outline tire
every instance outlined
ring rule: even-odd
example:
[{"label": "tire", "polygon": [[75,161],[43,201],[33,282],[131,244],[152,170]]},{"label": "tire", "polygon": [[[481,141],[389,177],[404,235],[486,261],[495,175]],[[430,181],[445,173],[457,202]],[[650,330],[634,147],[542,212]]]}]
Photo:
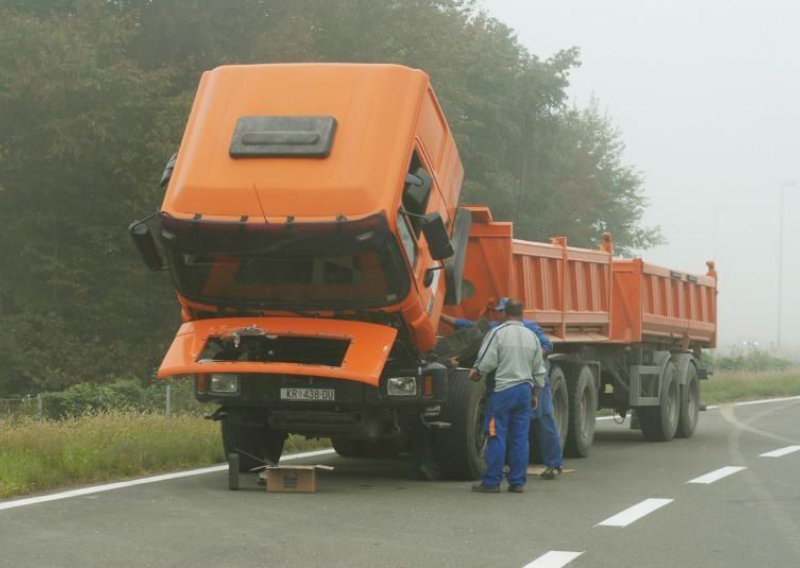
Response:
[{"label": "tire", "polygon": [[355,440],[347,438],[332,438],[331,441],[333,448],[339,456],[347,458],[358,458],[363,457],[361,454],[361,448],[358,442]]},{"label": "tire", "polygon": [[221,428],[224,450],[226,455],[236,452],[239,456],[239,472],[247,472],[254,468],[265,464],[256,458],[261,458],[275,464],[279,462],[287,435],[284,431],[273,430],[268,426],[238,420],[236,416],[229,416],[221,421]]},{"label": "tire", "polygon": [[[569,420],[569,398],[566,378],[563,369],[557,365],[553,365],[550,371],[549,378],[553,404],[553,416],[559,435],[561,448],[564,448],[567,435]],[[533,426],[530,433],[529,442],[531,450],[530,455],[530,463],[540,464],[544,462],[541,450],[536,443]]]},{"label": "tire", "polygon": [[383,441],[356,440],[349,438],[342,438],[336,437],[331,439],[332,445],[337,454],[343,457],[350,458],[392,458],[397,457],[398,452],[398,448],[389,441]]},{"label": "tire", "polygon": [[441,429],[434,432],[434,452],[444,479],[455,480],[477,480],[486,470],[485,460],[486,438],[484,428],[486,404],[485,381],[474,382],[469,379],[467,373],[458,371],[452,375],[449,387],[448,400],[442,411],[442,420],[451,424],[449,428]]},{"label": "tire", "polygon": [[690,438],[693,434],[696,428],[698,422],[700,405],[699,398],[699,381],[697,375],[697,370],[694,364],[690,363],[688,367],[685,385],[681,387],[680,412],[678,427],[676,433],[676,437],[683,438]]},{"label": "tire", "polygon": [[680,412],[680,389],[676,375],[676,366],[670,360],[665,368],[661,388],[659,405],[654,407],[641,407],[638,411],[641,429],[644,438],[649,441],[671,441],[676,434],[678,427]]},{"label": "tire", "polygon": [[570,457],[587,457],[594,438],[598,394],[594,384],[594,374],[588,365],[583,365],[579,367],[573,367],[566,380],[568,396],[568,430],[564,446],[564,455]]}]

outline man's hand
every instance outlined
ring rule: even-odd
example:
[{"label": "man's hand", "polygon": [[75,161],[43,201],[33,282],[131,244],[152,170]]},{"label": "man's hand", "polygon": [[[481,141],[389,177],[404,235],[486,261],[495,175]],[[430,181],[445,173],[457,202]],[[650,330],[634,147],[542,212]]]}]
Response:
[{"label": "man's hand", "polygon": [[450,367],[453,368],[457,368],[459,365],[459,361],[457,357],[454,356],[449,358],[448,362]]},{"label": "man's hand", "polygon": [[469,375],[470,380],[474,381],[475,382],[479,382],[481,378],[481,376],[477,369],[471,369]]},{"label": "man's hand", "polygon": [[535,411],[538,407],[538,394],[533,394],[531,400],[531,409]]}]

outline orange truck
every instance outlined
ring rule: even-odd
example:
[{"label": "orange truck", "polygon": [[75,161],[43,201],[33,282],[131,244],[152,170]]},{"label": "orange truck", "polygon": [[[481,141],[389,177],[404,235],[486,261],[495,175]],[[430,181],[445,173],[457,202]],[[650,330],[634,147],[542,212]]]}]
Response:
[{"label": "orange truck", "polygon": [[430,356],[450,330],[441,322],[443,313],[475,319],[491,316],[491,307],[504,295],[523,300],[527,318],[538,321],[554,342],[550,375],[557,424],[570,455],[585,456],[593,440],[596,409],[605,406],[623,414],[636,408],[645,437],[656,440],[692,435],[699,415],[699,349],[714,346],[716,334],[716,276],[712,265],[705,275],[683,274],[635,260],[614,260],[609,236],[598,250],[571,248],[562,237],[547,244],[514,240],[511,223],[493,221],[488,207],[460,205],[463,170],[454,139],[425,72],[397,65],[295,64],[220,67],[203,75],[179,150],[168,163],[161,181],[167,192],[158,212],[129,226],[135,244],[150,270],[170,270],[184,321],[159,368],[158,377],[192,376],[197,400],[216,403],[226,454],[237,453],[242,470],[279,459],[288,433],[331,438],[338,453],[350,456],[386,455],[407,449],[419,432],[429,430],[432,450],[446,478],[475,479],[482,472],[484,385],[468,381],[465,370],[448,368],[447,358]]}]

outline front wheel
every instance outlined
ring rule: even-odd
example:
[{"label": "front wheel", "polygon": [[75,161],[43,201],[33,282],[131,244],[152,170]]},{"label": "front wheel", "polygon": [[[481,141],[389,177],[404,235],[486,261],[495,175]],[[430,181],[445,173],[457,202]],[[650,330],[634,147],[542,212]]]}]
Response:
[{"label": "front wheel", "polygon": [[486,388],[483,380],[477,383],[470,380],[466,372],[458,372],[452,374],[447,403],[442,411],[442,420],[451,424],[448,428],[437,430],[434,434],[434,450],[441,472],[447,480],[471,480],[479,478],[485,471],[486,466],[485,461],[486,437],[484,426],[487,400],[485,393]]},{"label": "front wheel", "polygon": [[263,462],[275,464],[279,462],[287,436],[285,432],[271,429],[268,425],[249,421],[241,416],[231,415],[224,418],[221,422],[221,430],[224,449],[226,456],[234,452],[239,455],[239,471],[247,472],[259,466],[267,465]]},{"label": "front wheel", "polygon": [[393,458],[397,456],[398,452],[397,446],[389,441],[356,440],[358,439],[338,437],[331,438],[333,448],[340,456],[348,458]]}]

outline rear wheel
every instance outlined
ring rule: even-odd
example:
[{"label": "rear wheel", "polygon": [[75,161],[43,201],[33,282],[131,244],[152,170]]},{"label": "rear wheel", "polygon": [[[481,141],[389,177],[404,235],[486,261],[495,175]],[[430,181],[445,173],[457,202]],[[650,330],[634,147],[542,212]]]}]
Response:
[{"label": "rear wheel", "polygon": [[671,441],[677,432],[680,412],[680,389],[676,376],[676,367],[670,360],[665,367],[661,389],[659,405],[654,407],[643,407],[638,410],[640,424],[643,435],[649,441]]},{"label": "rear wheel", "polygon": [[[549,379],[553,406],[553,418],[559,435],[561,448],[563,448],[565,444],[568,429],[569,417],[569,398],[567,384],[565,374],[561,367],[557,365],[552,365],[549,375]],[[536,442],[534,432],[535,424],[531,428],[529,443],[531,450],[531,463],[543,463],[543,456],[541,450]]]},{"label": "rear wheel", "polygon": [[595,427],[597,400],[597,393],[594,383],[594,375],[588,365],[573,368],[567,377],[568,405],[568,413],[567,422],[569,426],[564,447],[564,454],[570,457],[586,457],[593,442]]},{"label": "rear wheel", "polygon": [[285,432],[271,429],[268,425],[249,421],[240,416],[230,415],[221,421],[221,429],[224,449],[227,456],[236,451],[239,456],[239,471],[245,472],[262,465],[267,461],[273,464],[277,464],[282,454],[286,436]]},{"label": "rear wheel", "polygon": [[680,414],[676,437],[684,438],[688,438],[692,436],[696,428],[699,417],[699,383],[696,366],[690,363],[687,372],[686,381],[685,385],[681,388]]},{"label": "rear wheel", "polygon": [[434,450],[441,472],[446,479],[455,480],[470,480],[479,478],[484,472],[486,467],[485,462],[486,435],[484,431],[486,404],[485,385],[484,381],[474,382],[469,379],[467,373],[458,371],[452,375],[447,403],[442,412],[442,420],[451,424],[449,428],[440,429],[434,432]]}]

